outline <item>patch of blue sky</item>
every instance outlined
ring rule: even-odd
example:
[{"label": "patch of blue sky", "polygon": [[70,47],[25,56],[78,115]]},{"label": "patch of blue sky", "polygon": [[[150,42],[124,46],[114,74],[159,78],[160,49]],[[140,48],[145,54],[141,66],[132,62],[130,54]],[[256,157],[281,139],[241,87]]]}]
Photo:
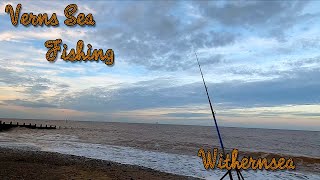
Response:
[{"label": "patch of blue sky", "polygon": [[10,16],[6,14],[1,14],[0,17],[0,21],[1,25],[0,27],[0,31],[7,31],[16,29],[16,27],[12,25],[10,18]]}]

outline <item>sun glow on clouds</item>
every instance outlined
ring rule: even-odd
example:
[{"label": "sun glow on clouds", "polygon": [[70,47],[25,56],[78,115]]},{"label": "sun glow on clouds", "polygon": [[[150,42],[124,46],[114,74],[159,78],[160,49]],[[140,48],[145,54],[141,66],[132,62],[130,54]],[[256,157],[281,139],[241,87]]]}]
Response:
[{"label": "sun glow on clouds", "polygon": [[[318,51],[320,45],[319,10],[313,8],[317,2],[301,2],[297,8],[295,4],[283,6],[282,2],[276,2],[265,5],[266,2],[254,1],[242,5],[227,1],[223,3],[190,2],[178,3],[111,2],[97,1],[90,3],[78,2],[79,12],[93,13],[97,24],[95,28],[70,28],[63,25],[64,16],[63,10],[70,3],[66,1],[55,2],[36,1],[23,4],[22,12],[45,13],[57,13],[60,24],[59,28],[12,27],[9,16],[4,11],[5,4],[11,4],[15,7],[17,3],[1,2],[0,21],[5,23],[0,29],[0,104],[0,111],[5,113],[8,117],[22,117],[63,119],[62,111],[69,112],[71,119],[136,122],[155,122],[210,125],[211,115],[209,111],[194,55],[193,50],[197,52],[222,125],[231,126],[262,127],[275,127],[288,128],[319,129],[318,117],[320,97],[315,93],[320,91],[319,81],[315,78],[320,76],[320,55]],[[97,48],[113,48],[116,56],[115,65],[109,68],[97,63],[67,63],[58,58],[55,63],[50,63],[45,60],[46,48],[42,45],[46,40],[62,38],[69,48],[74,48],[77,40],[81,39]],[[230,16],[230,12],[236,12],[236,18]],[[253,12],[248,10],[253,7],[258,10]]]},{"label": "sun glow on clouds", "polygon": [[0,110],[0,111],[3,116],[4,117],[8,118],[13,117],[9,114],[14,113],[15,113],[17,118],[26,118],[30,119],[34,118],[41,119],[52,119],[57,120],[74,119],[84,120],[86,119],[91,120],[88,118],[95,116],[99,113],[88,112],[78,111],[67,109],[46,108],[42,108],[41,112],[40,110],[39,112],[39,108],[33,108],[21,106],[9,106],[5,105],[5,106],[0,104],[1,109]]}]

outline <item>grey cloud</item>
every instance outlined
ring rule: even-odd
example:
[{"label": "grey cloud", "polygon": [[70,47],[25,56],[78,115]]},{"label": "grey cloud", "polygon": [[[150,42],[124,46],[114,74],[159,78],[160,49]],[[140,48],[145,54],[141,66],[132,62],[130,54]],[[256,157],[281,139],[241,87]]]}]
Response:
[{"label": "grey cloud", "polygon": [[209,35],[211,36],[211,40],[209,40],[206,42],[206,46],[210,47],[223,46],[230,44],[234,42],[236,38],[236,36],[240,36],[231,33],[225,32],[217,32],[211,31]]},{"label": "grey cloud", "polygon": [[[158,2],[154,3],[146,2],[140,2],[128,3],[124,8],[120,8],[110,17],[111,21],[115,21],[117,23],[110,24],[103,28],[99,28],[94,34],[89,34],[90,38],[95,40],[101,44],[110,44],[117,52],[118,60],[122,60],[136,65],[137,64],[145,67],[150,70],[161,70],[168,71],[185,70],[190,68],[189,62],[185,62],[193,48],[199,48],[225,46],[234,42],[239,35],[228,31],[217,30],[209,25],[205,18],[195,19],[188,23],[183,22],[186,12],[179,10],[181,14],[177,14],[176,12],[180,6],[177,6],[177,2],[170,1],[166,2]],[[210,64],[217,64],[214,59]],[[209,29],[204,32],[203,29]],[[216,59],[216,57],[211,58]]]},{"label": "grey cloud", "polygon": [[[316,92],[319,92],[320,88],[320,84],[316,82],[305,83],[305,79],[295,78],[286,78],[284,79],[276,79],[271,81],[248,83],[240,83],[236,82],[220,86],[216,86],[215,97],[216,95],[216,101],[221,102],[231,102],[233,105],[238,106],[250,107],[257,106],[271,106],[275,105],[296,104],[315,104],[319,103],[320,97]],[[312,75],[319,75],[319,73],[313,72]]]},{"label": "grey cloud", "polygon": [[172,14],[172,10],[177,6],[177,2],[171,1],[165,1],[161,2],[156,2],[158,3],[150,2],[133,2],[128,6],[118,13],[118,17],[124,25],[126,27],[133,32],[139,33],[142,35],[148,35],[162,39],[175,37],[177,34],[180,21],[177,17]]},{"label": "grey cloud", "polygon": [[27,107],[36,108],[55,108],[58,106],[49,103],[43,100],[36,101],[32,102],[34,101],[25,100],[17,99],[15,100],[7,100],[3,101],[7,104],[12,105],[14,105]]},{"label": "grey cloud", "polygon": [[293,113],[294,115],[303,116],[312,116],[312,117],[316,116],[320,117],[320,113]]},{"label": "grey cloud", "polygon": [[[278,64],[274,64],[268,67],[262,68],[258,68],[250,66],[244,65],[240,65],[232,67],[229,68],[229,72],[234,75],[255,75],[263,77],[282,76],[291,76],[292,74],[296,74],[296,75],[300,72],[305,71],[309,71],[307,70],[314,71],[319,67],[320,63],[320,56],[316,56],[311,58],[289,59],[278,62]],[[279,70],[279,66],[280,64],[290,70]]]},{"label": "grey cloud", "polygon": [[[189,19],[189,23],[184,22],[187,12],[182,12],[186,9],[178,9],[182,6],[177,6],[177,2],[168,1],[168,2],[147,3],[143,2],[128,3],[123,8],[119,8],[111,17],[112,21],[115,21],[114,25],[109,24],[106,28],[99,28],[96,33],[90,36],[100,43],[106,43],[111,44],[116,51],[119,59],[133,64],[137,64],[145,67],[150,70],[160,70],[169,71],[186,70],[191,68],[190,63],[186,60],[194,47],[196,49],[225,46],[233,43],[244,34],[232,32],[229,28],[243,29],[246,31],[253,31],[263,36],[269,34],[273,36],[277,35],[279,40],[284,38],[285,30],[299,23],[316,16],[313,14],[303,14],[302,12],[307,3],[299,1],[290,3],[277,1],[266,1],[232,2],[228,1],[222,4],[210,1],[196,1],[191,3],[204,16],[192,19]],[[218,55],[213,55],[208,62],[208,64],[226,63],[224,61],[216,61]],[[215,26],[219,22],[222,26],[223,30]],[[289,49],[284,48],[283,51],[288,51]],[[310,44],[310,41],[303,44]]]},{"label": "grey cloud", "polygon": [[[233,33],[233,27],[237,31],[239,28],[246,31],[252,31],[260,36],[264,36],[268,33],[283,39],[286,30],[300,22],[312,19],[315,15],[302,13],[307,1],[284,2],[278,1],[242,1],[238,2],[232,1],[221,2],[209,1],[202,1],[186,2],[198,9],[203,17],[191,18],[185,23],[188,14],[187,10],[180,6],[180,2],[170,1],[166,1],[150,2],[146,1],[130,2],[121,2],[121,4],[115,4],[115,2],[107,1],[109,2],[97,2],[83,5],[95,10],[104,15],[95,17],[97,25],[93,33],[87,34],[85,39],[96,42],[103,45],[108,44],[108,48],[114,49],[116,53],[118,61],[125,61],[143,66],[150,70],[156,70],[173,71],[191,69],[189,63],[182,63],[193,48],[217,47],[229,45],[235,42],[239,38],[245,35],[238,33]],[[215,55],[213,55],[212,60],[207,62],[211,64],[217,64]],[[308,41],[303,44],[310,46],[318,41],[312,42]],[[282,50],[292,52],[287,48]],[[218,21],[222,26],[217,25]]]},{"label": "grey cloud", "polygon": [[320,56],[316,56],[318,57],[308,58],[307,58],[296,60],[289,60],[286,64],[290,66],[295,69],[296,68],[300,68],[302,66],[311,64],[315,64],[320,65]]},{"label": "grey cloud", "polygon": [[309,1],[293,1],[289,3],[282,1],[233,1],[225,2],[224,5],[217,5],[217,3],[213,3],[209,1],[203,3],[199,3],[199,6],[205,16],[206,15],[224,24],[233,26],[236,25],[251,25],[249,26],[256,25],[267,24],[274,20],[293,20],[294,17],[298,17],[300,13],[308,2]]},{"label": "grey cloud", "polygon": [[67,84],[63,84],[54,82],[47,78],[42,77],[38,75],[31,71],[19,72],[16,71],[8,68],[2,67],[0,67],[0,82],[12,87],[18,87],[16,88],[22,87],[26,89],[22,91],[16,90],[16,92],[24,93],[24,94],[32,97],[33,98],[38,99],[42,93],[54,87],[54,88],[57,87],[55,91],[60,91],[61,89],[65,89],[69,87]]},{"label": "grey cloud", "polygon": [[184,118],[189,117],[207,117],[211,115],[212,114],[206,113],[168,113],[163,116],[174,117],[180,117]]},{"label": "grey cloud", "polygon": [[287,30],[293,27],[300,22],[309,21],[319,15],[317,14],[304,13],[303,10],[310,1],[289,1],[291,2],[283,1],[227,1],[222,5],[218,5],[219,3],[207,1],[199,2],[195,1],[194,5],[198,6],[200,10],[205,17],[209,17],[214,20],[226,26],[240,28],[244,28],[250,31],[255,31],[258,29],[262,30],[262,32],[266,33],[281,40],[285,40],[286,36],[285,35]]},{"label": "grey cloud", "polygon": [[59,84],[57,85],[59,88],[63,88],[63,89],[71,87],[67,84]]},{"label": "grey cloud", "polygon": [[[108,90],[100,88],[95,88],[89,89],[74,96],[67,96],[61,104],[62,107],[80,110],[103,112],[123,111],[163,107],[172,107],[207,103],[205,92],[201,82],[178,86],[171,86],[175,83],[168,80],[161,81],[154,80],[137,83],[133,85],[114,90]],[[313,70],[302,70],[285,74],[280,78],[271,80],[252,82],[243,82],[239,81],[220,83],[207,83],[209,91],[212,97],[213,102],[223,104],[225,108],[244,107],[275,106],[279,105],[296,104],[318,104],[320,101],[319,90],[320,92],[320,83],[317,79],[320,75],[319,69]],[[167,82],[167,86],[162,85]]]},{"label": "grey cloud", "polygon": [[[28,107],[64,108],[90,112],[111,113],[121,111],[125,111],[154,108],[185,106],[199,104],[207,104],[206,96],[202,82],[195,83],[177,86],[171,79],[156,79],[148,81],[143,81],[129,85],[127,84],[117,89],[99,88],[91,88],[77,93],[69,94],[66,91],[61,100],[60,94],[50,100],[42,100],[44,99],[32,100],[20,99],[3,101],[3,103]],[[222,108],[235,108],[284,105],[293,104],[319,104],[320,100],[319,91],[320,93],[320,83],[317,78],[320,76],[320,69],[314,69],[312,70],[300,68],[293,71],[284,72],[280,78],[270,80],[251,82],[235,81],[231,82],[217,83],[207,82],[209,92],[214,103],[219,103]],[[167,114],[167,116],[174,117],[181,117],[184,115],[179,114]],[[198,117],[205,116],[204,114],[193,114]]]},{"label": "grey cloud", "polygon": [[[190,41],[188,41],[182,38],[174,41],[169,41],[159,40],[151,38],[138,36],[133,36],[138,40],[133,40],[131,36],[127,34],[122,35],[119,39],[114,41],[114,45],[118,55],[123,58],[119,60],[124,60],[132,64],[139,65],[143,66],[150,70],[162,70],[169,71],[186,70],[191,68],[195,65],[193,59],[189,59],[188,56],[192,51],[193,47],[197,48],[216,46],[223,46],[234,41],[235,37],[231,34],[227,33],[223,33],[220,37],[218,32],[210,32],[210,34],[205,34],[201,33],[194,35]],[[206,59],[206,64],[212,64],[223,63],[222,59],[223,59],[222,55],[218,54]]]},{"label": "grey cloud", "polygon": [[34,94],[38,94],[42,92],[50,89],[50,87],[46,85],[38,84],[33,84],[35,85],[27,86],[26,85],[27,89],[28,90],[24,91],[25,93]]},{"label": "grey cloud", "polygon": [[207,33],[201,32],[196,34],[192,34],[192,37],[190,41],[185,43],[189,43],[192,45],[197,48],[210,47],[215,47],[224,46],[233,43],[235,40],[237,35],[227,32],[223,32],[211,31]]}]

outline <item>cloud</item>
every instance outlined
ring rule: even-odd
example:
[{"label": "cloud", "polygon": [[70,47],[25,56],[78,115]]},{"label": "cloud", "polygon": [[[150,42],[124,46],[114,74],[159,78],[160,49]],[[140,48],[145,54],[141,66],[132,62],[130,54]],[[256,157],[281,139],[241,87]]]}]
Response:
[{"label": "cloud", "polygon": [[[95,44],[101,47],[107,47],[116,50],[117,62],[122,61],[133,66],[141,66],[149,70],[164,71],[183,71],[191,69],[194,63],[193,48],[205,53],[199,53],[200,58],[206,60],[208,66],[214,66],[219,65],[228,66],[227,60],[232,61],[240,58],[244,55],[254,56],[258,54],[269,58],[277,47],[279,53],[287,53],[297,48],[289,44],[281,44],[274,39],[267,37],[265,33],[281,34],[275,32],[279,25],[283,26],[290,22],[291,26],[280,28],[283,32],[290,27],[303,24],[302,16],[311,21],[315,15],[304,12],[307,2],[297,2],[288,4],[281,2],[269,2],[253,1],[240,3],[236,2],[210,2],[203,1],[189,2],[183,6],[177,2],[168,1],[155,3],[145,2],[124,2],[120,5],[114,2],[100,2],[95,7],[91,4],[79,3],[79,6],[105,16],[96,15],[97,25],[95,29],[61,28],[49,29],[49,33],[39,29],[19,31],[20,33],[6,31],[0,34],[0,40],[11,40],[16,41],[20,39],[53,39],[62,37],[67,42],[74,42],[79,38],[84,38],[85,42]],[[36,6],[31,4],[25,7],[34,10],[44,7],[49,3],[42,3]],[[60,2],[55,6],[62,10],[67,3]],[[305,40],[303,44],[313,46],[310,38]],[[105,7],[110,11],[101,11]],[[104,16],[108,17],[106,22]],[[288,37],[293,34],[289,32]]]},{"label": "cloud", "polygon": [[26,100],[17,99],[15,100],[5,100],[4,102],[8,105],[22,106],[26,107],[37,108],[57,108],[57,106],[46,102],[43,100],[38,101],[34,101],[34,102]]},{"label": "cloud", "polygon": [[278,22],[281,27],[289,27],[295,24],[295,22],[301,20],[301,16],[302,17],[310,14],[302,13],[305,7],[310,1],[294,1],[289,4],[284,2],[278,1],[257,1],[241,2],[233,1],[221,3],[217,2],[204,1],[200,3],[194,3],[197,5],[204,16],[208,16],[217,21],[225,25],[237,27],[238,26],[246,27],[261,28],[265,25],[276,25]]},{"label": "cloud", "polygon": [[224,24],[231,25],[245,25],[264,24],[270,19],[280,16],[284,10],[290,11],[291,10],[301,10],[303,6],[302,3],[295,3],[287,4],[283,2],[269,1],[261,1],[239,2],[226,2],[221,5],[214,2],[212,3],[208,1],[208,2],[199,3],[201,9],[202,8],[204,13]]},{"label": "cloud", "polygon": [[[310,35],[306,37],[302,37],[304,27],[306,26],[305,22],[314,21],[317,14],[304,12],[307,2],[296,2],[289,4],[278,2],[253,1],[240,3],[234,2],[223,2],[225,3],[214,2],[196,1],[184,6],[180,6],[175,2],[168,3],[142,3],[138,2],[132,3],[128,2],[125,6],[117,9],[114,15],[110,15],[110,23],[104,28],[98,28],[94,34],[89,34],[89,36],[100,44],[107,44],[117,50],[119,61],[124,61],[132,65],[137,65],[153,71],[183,71],[191,69],[194,64],[193,49],[197,50],[201,59],[206,59],[208,66],[228,66],[230,61],[255,61],[250,59],[257,58],[257,61],[263,58],[268,58],[273,59],[274,51],[281,55],[288,54],[299,49],[310,49],[311,47],[318,46],[317,36]],[[308,28],[315,29],[309,23]],[[291,31],[288,29],[292,27],[297,28]],[[189,11],[191,5],[195,6]]]},{"label": "cloud", "polygon": [[[206,104],[207,102],[205,93],[201,82],[181,85],[170,85],[170,80],[159,81],[155,80],[144,81],[121,87],[115,89],[95,88],[87,89],[79,93],[66,96],[61,103],[61,107],[67,108],[97,112],[105,112],[128,111],[151,108],[170,107],[182,106],[200,104]],[[315,77],[319,77],[319,69],[309,70],[300,69],[299,71],[289,72],[278,78],[268,80],[248,82],[242,81],[236,81],[216,83],[207,82],[208,88],[214,103],[218,103],[224,107],[228,108],[243,107],[277,106],[291,104],[318,104],[320,100],[318,93],[320,89],[320,84]],[[163,85],[164,81],[168,83],[167,87]]]},{"label": "cloud", "polygon": [[[66,1],[58,1],[54,2],[50,1],[49,2],[45,1],[38,1],[40,2],[32,3],[19,3],[23,5],[22,6],[20,16],[24,13],[28,13],[32,12],[33,14],[46,13],[47,13],[49,18],[53,13],[55,13],[59,16],[64,16],[64,9],[70,4],[78,4],[78,13],[81,12],[87,14],[89,13],[96,14],[95,8],[94,8],[90,5],[86,4],[82,5],[81,1],[68,2]],[[1,12],[0,10],[0,15],[6,15],[5,10],[6,5],[11,4],[15,12],[15,10],[18,3],[13,3],[9,1],[5,1],[0,4]],[[62,22],[59,23],[63,23],[63,20]]]},{"label": "cloud", "polygon": [[[155,119],[170,121],[170,119],[179,120],[185,118],[199,120],[206,120],[207,111],[186,108],[201,106],[207,108],[207,99],[199,75],[193,49],[198,54],[214,104],[226,110],[223,115],[243,117],[247,114],[239,112],[252,108],[273,107],[292,105],[319,104],[319,83],[315,77],[319,77],[319,56],[318,51],[320,44],[319,20],[317,2],[297,1],[292,3],[261,1],[238,2],[222,1],[190,1],[182,3],[174,1],[158,2],[129,2],[99,1],[92,3],[77,1],[80,12],[93,13],[97,24],[94,28],[66,27],[63,23],[64,18],[63,11],[69,1],[60,2],[23,3],[23,12],[45,13],[58,13],[60,24],[59,28],[12,26],[8,15],[2,11],[0,20],[4,25],[0,27],[1,55],[0,79],[1,101],[6,105],[37,109],[53,109],[54,114],[63,108],[79,112],[91,112],[92,117],[87,114],[83,116],[98,119],[114,118],[120,121],[135,121],[148,115]],[[116,55],[116,65],[109,69],[98,63],[67,63],[59,60],[52,65],[45,60],[46,49],[43,45],[45,40],[60,38],[71,47],[75,47],[75,42],[81,39],[97,48],[112,48]],[[317,114],[290,111],[276,112],[268,112],[258,108],[259,116],[279,117],[286,113],[293,113],[297,116],[313,116]],[[3,2],[0,6],[4,7],[7,2]],[[178,107],[183,107],[181,112]]]},{"label": "cloud", "polygon": [[[114,15],[110,17],[110,22],[115,22],[116,26],[111,23],[105,28],[98,28],[94,34],[89,34],[89,36],[100,44],[107,44],[118,51],[119,61],[125,61],[129,64],[143,66],[149,70],[174,71],[190,69],[191,63],[194,59],[189,57],[194,48],[216,47],[228,45],[234,43],[239,33],[228,31],[217,30],[204,22],[200,25],[194,26],[199,23],[198,19],[194,19],[189,23],[185,22],[184,13],[178,15],[174,13],[177,11],[186,11],[175,2],[170,1],[167,3],[158,2],[158,3],[141,2],[127,3],[131,5],[118,8]],[[211,64],[216,64],[216,57],[213,56]],[[208,31],[198,31],[202,27]]]},{"label": "cloud", "polygon": [[64,83],[58,83],[51,80],[43,76],[35,75],[32,71],[28,71],[28,70],[20,72],[13,69],[8,68],[0,67],[0,83],[2,83],[10,87],[14,87],[16,88],[15,92],[23,94],[32,98],[33,99],[38,99],[45,95],[46,91],[53,89],[57,92],[58,92],[65,89],[69,87],[69,85]]},{"label": "cloud", "polygon": [[194,117],[192,118],[197,117],[207,117],[211,114],[207,113],[169,113],[165,114],[165,116],[172,117],[178,117],[187,118],[192,117],[190,118]]},{"label": "cloud", "polygon": [[78,38],[82,38],[91,30],[79,29],[59,29],[56,28],[52,29],[45,30],[41,29],[32,30],[18,31],[9,31],[0,33],[0,41],[18,41],[39,40],[44,40],[43,43],[47,40],[50,40],[61,39],[68,42],[73,41],[71,40],[77,37]]}]

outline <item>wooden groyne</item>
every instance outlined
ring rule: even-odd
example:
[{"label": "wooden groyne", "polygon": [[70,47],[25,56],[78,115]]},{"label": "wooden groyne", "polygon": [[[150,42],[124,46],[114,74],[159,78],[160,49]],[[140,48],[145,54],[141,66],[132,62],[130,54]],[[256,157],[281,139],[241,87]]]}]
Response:
[{"label": "wooden groyne", "polygon": [[23,127],[33,129],[57,129],[56,126],[49,125],[45,125],[39,124],[41,125],[33,124],[30,123],[28,124],[22,123],[24,124],[19,124],[18,122],[14,123],[10,122],[11,123],[7,123],[0,121],[0,131],[5,130],[6,130],[17,127]]}]

